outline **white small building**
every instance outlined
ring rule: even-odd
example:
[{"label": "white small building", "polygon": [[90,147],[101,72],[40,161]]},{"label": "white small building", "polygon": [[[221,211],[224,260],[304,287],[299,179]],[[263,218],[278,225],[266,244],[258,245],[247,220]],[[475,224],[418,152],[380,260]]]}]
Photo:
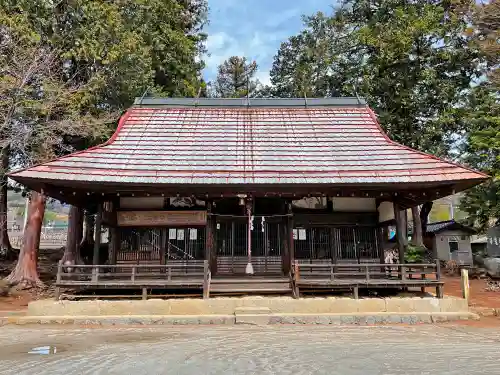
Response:
[{"label": "white small building", "polygon": [[437,259],[445,261],[454,260],[459,264],[468,265],[472,265],[473,261],[471,243],[471,236],[477,232],[474,229],[461,224],[453,220],[447,220],[428,224],[425,237],[427,246],[432,248],[434,255]]}]

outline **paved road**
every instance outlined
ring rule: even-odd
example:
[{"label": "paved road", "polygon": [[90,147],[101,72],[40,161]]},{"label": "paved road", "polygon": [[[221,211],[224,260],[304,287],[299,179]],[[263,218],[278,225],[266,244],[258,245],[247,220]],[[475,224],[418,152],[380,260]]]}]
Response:
[{"label": "paved road", "polygon": [[[180,375],[217,374],[324,374],[361,375],[382,374],[386,375],[441,374],[500,374],[500,328],[480,328],[464,326],[438,326],[424,325],[411,327],[396,326],[376,327],[274,326],[257,327],[247,326],[217,327],[202,326],[195,327],[107,328],[84,329],[65,327],[56,328],[36,327],[32,328],[6,327],[0,328],[0,374],[70,375],[75,374],[176,374]],[[31,348],[46,345],[56,346],[56,353],[45,355],[27,353]]]}]

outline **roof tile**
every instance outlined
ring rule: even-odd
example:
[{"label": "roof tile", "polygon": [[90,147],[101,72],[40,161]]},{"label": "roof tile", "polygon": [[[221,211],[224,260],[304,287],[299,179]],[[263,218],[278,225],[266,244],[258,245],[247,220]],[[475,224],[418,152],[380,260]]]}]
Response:
[{"label": "roof tile", "polygon": [[295,107],[278,108],[256,107],[211,108],[207,107],[159,107],[131,108],[120,121],[120,125],[112,139],[103,145],[63,157],[47,163],[10,174],[12,178],[136,183],[231,184],[257,183],[262,184],[318,184],[438,182],[472,179],[485,179],[485,175],[410,149],[391,141],[382,131],[369,107]]}]

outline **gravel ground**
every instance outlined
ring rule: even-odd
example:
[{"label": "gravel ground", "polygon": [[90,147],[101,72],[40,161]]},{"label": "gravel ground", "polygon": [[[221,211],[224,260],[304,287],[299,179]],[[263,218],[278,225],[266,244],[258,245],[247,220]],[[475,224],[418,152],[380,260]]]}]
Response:
[{"label": "gravel ground", "polygon": [[[500,328],[451,325],[420,325],[411,327],[399,326],[361,327],[301,326],[247,326],[213,327],[209,326],[173,327],[160,326],[141,328],[10,327],[0,327],[0,374],[70,375],[75,374],[191,374],[322,374],[361,375],[382,374],[386,375],[437,374],[500,374],[500,355],[498,349],[500,341]],[[51,346],[55,354],[27,354],[33,347]]]}]

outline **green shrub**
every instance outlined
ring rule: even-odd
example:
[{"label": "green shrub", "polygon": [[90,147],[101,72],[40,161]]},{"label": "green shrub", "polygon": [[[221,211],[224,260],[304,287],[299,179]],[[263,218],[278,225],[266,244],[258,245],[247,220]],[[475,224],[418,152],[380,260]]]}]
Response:
[{"label": "green shrub", "polygon": [[408,263],[420,263],[424,261],[427,252],[427,248],[423,246],[416,246],[409,244],[406,249],[405,256],[405,262]]}]

